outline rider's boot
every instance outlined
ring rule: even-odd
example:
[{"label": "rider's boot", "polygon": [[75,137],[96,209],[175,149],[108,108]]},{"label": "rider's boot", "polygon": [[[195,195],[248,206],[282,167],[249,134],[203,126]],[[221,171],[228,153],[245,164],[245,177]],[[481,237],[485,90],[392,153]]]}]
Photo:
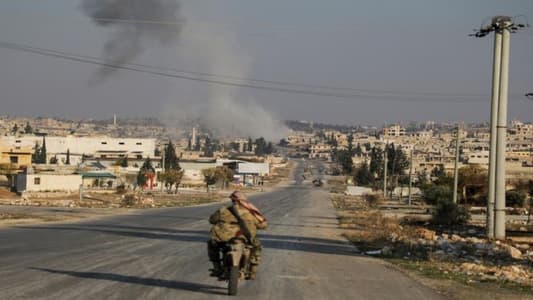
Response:
[{"label": "rider's boot", "polygon": [[250,272],[246,279],[251,280],[255,280],[256,278],[257,271],[258,269],[258,265],[254,264],[253,263],[250,267]]},{"label": "rider's boot", "polygon": [[213,268],[209,270],[211,271],[210,276],[217,277],[221,277],[219,276],[223,275],[223,270],[220,261],[213,261],[212,260]]}]

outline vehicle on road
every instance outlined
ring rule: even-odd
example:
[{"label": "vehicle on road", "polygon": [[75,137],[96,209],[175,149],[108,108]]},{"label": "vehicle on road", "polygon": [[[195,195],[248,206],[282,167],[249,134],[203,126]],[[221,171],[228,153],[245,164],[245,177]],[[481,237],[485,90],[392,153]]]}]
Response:
[{"label": "vehicle on road", "polygon": [[323,185],[323,181],[319,178],[318,178],[316,179],[315,179],[312,181],[313,185],[317,187],[321,187]]},{"label": "vehicle on road", "polygon": [[251,272],[250,269],[251,265],[250,258],[251,251],[253,246],[247,243],[244,239],[238,238],[234,238],[226,243],[225,247],[223,247],[223,256],[222,265],[223,273],[220,279],[228,281],[228,295],[236,295],[237,293],[239,280],[250,279]]}]

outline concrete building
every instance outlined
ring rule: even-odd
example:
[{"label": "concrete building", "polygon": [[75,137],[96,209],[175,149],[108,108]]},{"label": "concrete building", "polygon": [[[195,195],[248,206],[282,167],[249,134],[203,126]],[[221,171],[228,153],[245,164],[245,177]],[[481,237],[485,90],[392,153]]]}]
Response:
[{"label": "concrete building", "polygon": [[42,148],[43,140],[46,144],[47,162],[53,157],[58,157],[58,163],[65,162],[67,150],[70,154],[70,164],[77,164],[81,162],[83,156],[87,156],[103,160],[115,160],[127,156],[132,159],[142,160],[148,157],[154,158],[156,141],[155,139],[128,138],[113,138],[104,136],[100,137],[88,137],[68,136],[64,137],[56,136],[48,136],[44,137],[31,135],[25,136],[8,136],[0,137],[0,145],[17,149],[17,147],[34,149],[37,144]]},{"label": "concrete building", "polygon": [[70,175],[44,174],[18,174],[16,178],[16,192],[41,192],[64,191],[72,191],[70,192],[78,191],[82,182],[82,175],[78,174]]},{"label": "concrete building", "polygon": [[406,134],[405,128],[404,128],[399,125],[391,125],[393,126],[383,128],[383,136],[388,137],[396,137],[405,136]]},{"label": "concrete building", "polygon": [[31,147],[24,147],[18,146],[12,147],[8,147],[0,145],[0,164],[12,164],[15,168],[26,167],[31,166],[31,162],[32,158],[33,150]]}]

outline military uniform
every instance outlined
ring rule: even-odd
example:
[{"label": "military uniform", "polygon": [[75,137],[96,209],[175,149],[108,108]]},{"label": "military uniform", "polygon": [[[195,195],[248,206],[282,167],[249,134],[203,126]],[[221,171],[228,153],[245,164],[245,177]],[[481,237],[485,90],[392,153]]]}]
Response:
[{"label": "military uniform", "polygon": [[[237,219],[229,209],[231,207],[222,207],[210,216],[209,221],[213,225],[210,234],[210,239],[208,242],[208,254],[211,261],[215,262],[220,260],[220,244],[224,243],[236,237],[244,237]],[[261,221],[257,218],[246,208],[236,204],[234,206],[250,232],[251,240],[250,242],[253,246],[250,259],[256,270],[261,258],[262,247],[260,241],[256,236],[257,230],[267,229],[267,221]]]}]

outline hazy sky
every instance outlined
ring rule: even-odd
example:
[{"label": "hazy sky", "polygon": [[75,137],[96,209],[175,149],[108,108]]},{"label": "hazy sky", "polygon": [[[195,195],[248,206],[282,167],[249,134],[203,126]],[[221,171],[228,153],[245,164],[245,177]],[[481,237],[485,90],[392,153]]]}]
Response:
[{"label": "hazy sky", "polygon": [[[368,93],[352,90],[337,90],[332,92],[353,95],[353,99],[221,86],[213,84],[119,70],[98,83],[90,83],[98,71],[98,66],[0,48],[0,114],[58,116],[70,118],[110,118],[113,113],[124,116],[184,116],[203,113],[206,104],[218,97],[234,97],[264,108],[276,119],[302,119],[333,123],[361,124],[366,123],[378,124],[414,120],[465,121],[484,121],[489,119],[492,47],[492,36],[477,40],[468,36],[485,18],[495,15],[526,15],[533,23],[533,0],[446,0],[366,0],[290,0],[251,1],[247,0],[181,0],[180,18],[186,21],[181,32],[171,43],[143,42],[143,51],[133,62],[147,65],[259,79],[358,89],[377,90]],[[0,42],[9,42],[84,55],[101,57],[104,45],[114,34],[113,28],[98,27],[81,11],[81,0],[0,0]],[[533,102],[522,95],[533,90],[533,28],[512,35],[511,50],[509,120],[533,121]],[[174,25],[160,25],[163,31],[177,30]],[[444,94],[449,96],[424,95],[424,93]],[[254,109],[250,111],[260,114],[262,110]]]}]

